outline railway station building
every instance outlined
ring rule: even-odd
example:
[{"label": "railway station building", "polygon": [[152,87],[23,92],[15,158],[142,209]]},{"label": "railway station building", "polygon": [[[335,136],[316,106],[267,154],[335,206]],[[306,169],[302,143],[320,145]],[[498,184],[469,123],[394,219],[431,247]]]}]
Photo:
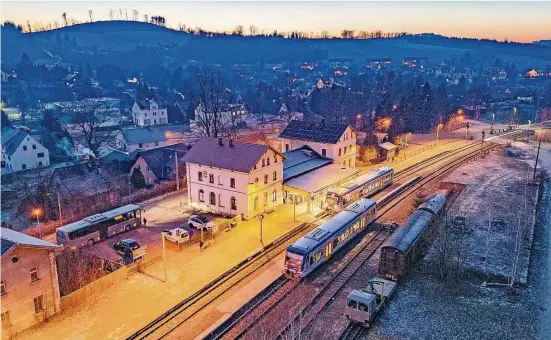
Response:
[{"label": "railway station building", "polygon": [[283,177],[284,181],[283,188],[283,202],[287,204],[292,204],[303,207],[308,213],[314,213],[325,209],[326,205],[326,194],[328,190],[348,181],[358,176],[361,170],[333,163],[332,159],[320,155],[308,146],[303,147],[290,151],[284,153],[285,157],[283,168]]}]

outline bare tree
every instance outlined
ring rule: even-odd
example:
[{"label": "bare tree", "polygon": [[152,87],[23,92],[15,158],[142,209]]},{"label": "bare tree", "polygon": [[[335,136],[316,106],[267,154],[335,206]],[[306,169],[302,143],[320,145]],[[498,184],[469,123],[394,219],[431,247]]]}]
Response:
[{"label": "bare tree", "polygon": [[255,36],[257,35],[257,31],[258,31],[257,27],[253,25],[249,26],[249,35],[251,36]]},{"label": "bare tree", "polygon": [[125,18],[128,22],[128,9],[125,8],[124,10],[125,16]]},{"label": "bare tree", "polygon": [[291,121],[294,115],[295,110],[295,94],[296,86],[295,82],[294,75],[290,73],[283,73],[277,80],[277,85],[280,91],[283,103],[288,110],[281,113],[287,122]]},{"label": "bare tree", "polygon": [[93,12],[92,10],[88,10],[88,14],[90,19],[90,22],[93,22],[93,18],[92,16]]},{"label": "bare tree", "polygon": [[62,18],[65,24],[65,26],[69,26],[68,25],[67,15],[65,11],[63,14],[62,12]]},{"label": "bare tree", "polygon": [[110,20],[114,20],[114,11],[113,9],[109,9],[108,12],[109,18]]},{"label": "bare tree", "polygon": [[243,35],[244,31],[244,27],[241,25],[239,25],[235,27],[232,34],[237,35]]},{"label": "bare tree", "polygon": [[139,11],[135,9],[133,11],[133,19],[134,21],[138,21],[138,19]]},{"label": "bare tree", "polygon": [[329,38],[329,32],[327,30],[323,30],[321,33],[321,37],[322,39],[326,39]]},{"label": "bare tree", "polygon": [[341,32],[342,39],[350,39],[354,37],[354,30],[348,30],[346,29]]},{"label": "bare tree", "polygon": [[28,19],[27,22],[27,32],[31,32],[33,31],[31,25],[30,21]]},{"label": "bare tree", "polygon": [[439,220],[434,222],[438,225],[434,229],[435,237],[434,246],[437,270],[441,279],[449,279],[452,273],[459,274],[459,270],[463,256],[463,250],[466,249],[465,243],[467,238],[473,231],[466,226],[463,219],[446,213]]},{"label": "bare tree", "polygon": [[113,118],[112,112],[106,106],[102,101],[92,98],[70,102],[67,111],[71,118],[71,123],[76,131],[81,132],[85,145],[97,157],[99,148],[114,137],[117,132],[116,128],[119,124],[118,120]]},{"label": "bare tree", "polygon": [[219,70],[211,68],[204,68],[193,70],[193,80],[194,84],[193,95],[194,99],[198,106],[196,111],[195,122],[198,131],[201,136],[210,137],[217,137],[224,129],[228,117],[222,112],[223,104],[222,98],[223,94],[226,90],[226,86],[222,74]]},{"label": "bare tree", "polygon": [[144,22],[147,22],[145,23],[149,22],[149,16],[146,14],[144,14]]}]

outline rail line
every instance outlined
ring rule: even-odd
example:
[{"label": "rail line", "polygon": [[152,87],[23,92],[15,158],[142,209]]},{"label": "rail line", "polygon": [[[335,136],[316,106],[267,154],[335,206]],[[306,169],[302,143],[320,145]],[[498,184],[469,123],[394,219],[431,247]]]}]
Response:
[{"label": "rail line", "polygon": [[[210,304],[221,296],[229,289],[240,283],[268,262],[269,260],[282,253],[294,240],[315,227],[315,221],[308,223],[303,223],[268,245],[260,251],[250,256],[246,259],[221,275],[199,290],[127,338],[130,339],[143,339],[151,336],[157,339],[163,338],[192,317],[200,310]],[[449,150],[426,159],[396,173],[397,178],[404,178],[411,174],[479,144],[475,142],[455,150]],[[318,220],[326,216],[319,216]]]},{"label": "rail line", "polygon": [[[335,295],[340,289],[352,276],[363,263],[373,255],[389,234],[379,231],[370,241],[361,246],[359,250],[353,250],[352,258],[320,289],[318,288],[314,297],[310,296],[304,307],[300,308],[293,308],[296,310],[290,321],[282,325],[279,321],[279,327],[272,325],[265,330],[259,329],[255,331],[255,327],[267,313],[274,310],[275,315],[286,315],[281,310],[278,314],[276,309],[279,304],[284,311],[291,312],[294,301],[287,303],[281,302],[289,299],[294,300],[300,295],[307,296],[307,291],[293,294],[288,293],[301,287],[307,287],[309,282],[292,283],[288,280],[281,286],[292,287],[281,293],[276,292],[272,295],[266,295],[265,299],[246,311],[217,335],[213,334],[207,338],[219,339],[232,339],[244,337],[249,338],[275,338],[280,337],[287,332],[295,332],[295,324],[301,329],[307,326]],[[400,198],[407,196],[421,187],[435,180],[460,165],[495,147],[495,144],[489,143],[484,146],[449,162],[400,193],[381,209],[378,219],[384,215],[400,202]],[[270,334],[261,333],[267,331],[273,333],[275,327],[277,334]],[[286,297],[281,300],[281,296]]]},{"label": "rail line", "polygon": [[339,340],[352,340],[361,339],[365,332],[366,328],[360,325],[355,324],[353,323],[349,323],[347,327],[344,331],[339,338]]}]

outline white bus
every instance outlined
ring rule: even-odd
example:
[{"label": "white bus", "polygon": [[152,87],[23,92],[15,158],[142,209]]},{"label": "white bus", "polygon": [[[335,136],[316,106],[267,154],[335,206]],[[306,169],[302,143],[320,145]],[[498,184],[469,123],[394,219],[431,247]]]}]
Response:
[{"label": "white bus", "polygon": [[349,204],[358,200],[363,197],[368,197],[392,184],[394,172],[393,168],[389,167],[382,167],[371,171],[370,171],[351,180],[335,188],[328,190],[326,200],[328,210],[339,211]]},{"label": "white bus", "polygon": [[141,208],[135,205],[126,205],[126,206],[102,213],[90,216],[81,220],[56,229],[57,244],[78,248],[93,245],[94,243],[123,232],[141,226]]}]

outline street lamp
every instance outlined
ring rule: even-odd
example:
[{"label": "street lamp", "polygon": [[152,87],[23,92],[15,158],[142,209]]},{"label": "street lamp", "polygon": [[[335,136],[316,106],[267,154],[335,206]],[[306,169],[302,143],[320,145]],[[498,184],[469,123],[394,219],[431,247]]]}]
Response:
[{"label": "street lamp", "polygon": [[166,252],[165,243],[166,233],[164,230],[161,232],[162,240],[162,247],[163,255],[162,253],[163,258],[164,276],[164,282],[168,281],[167,280],[166,261]]},{"label": "street lamp", "polygon": [[37,226],[39,229],[39,233],[41,239],[42,237],[42,231],[40,227],[40,225],[39,216],[41,212],[40,209],[36,209],[32,212],[35,214],[36,214],[37,222]]},{"label": "street lamp", "polygon": [[258,215],[258,218],[260,222],[260,241],[262,244],[263,240],[263,222],[264,216],[265,215],[262,214]]}]

